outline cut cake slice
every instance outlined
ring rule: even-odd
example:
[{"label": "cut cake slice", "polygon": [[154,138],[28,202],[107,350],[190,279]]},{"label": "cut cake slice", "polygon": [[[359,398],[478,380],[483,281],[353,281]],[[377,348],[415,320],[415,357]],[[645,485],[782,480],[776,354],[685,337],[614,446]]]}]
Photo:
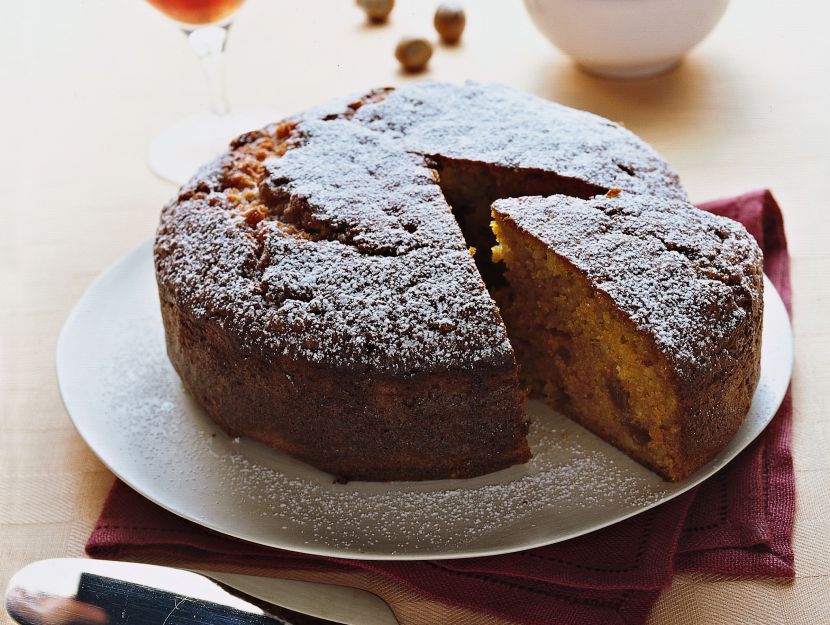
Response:
[{"label": "cut cake slice", "polygon": [[526,382],[551,405],[670,480],[682,480],[713,457],[735,433],[747,413],[759,375],[762,308],[762,251],[739,223],[707,213],[679,200],[614,192],[588,200],[559,195],[505,199],[493,203],[494,260],[506,262],[509,294],[500,304]]}]

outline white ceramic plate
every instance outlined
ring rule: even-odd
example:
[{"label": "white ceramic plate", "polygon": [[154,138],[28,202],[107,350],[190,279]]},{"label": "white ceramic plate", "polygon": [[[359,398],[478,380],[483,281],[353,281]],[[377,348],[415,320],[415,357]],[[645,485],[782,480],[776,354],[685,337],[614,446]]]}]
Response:
[{"label": "white ceramic plate", "polygon": [[303,552],[348,558],[405,559],[472,557],[509,552],[557,542],[607,526],[675,497],[715,473],[752,441],[772,419],[788,387],[792,361],[791,330],[783,302],[767,280],[761,377],[748,417],[729,445],[712,461],[683,483],[670,484],[574,423],[536,402],[530,403],[532,460],[526,464],[469,480],[335,484],[331,476],[252,441],[230,438],[209,420],[185,392],[166,356],[152,262],[151,241],[146,241],[92,283],[64,325],[57,347],[57,374],[64,401],[77,430],[102,461],[127,484],[164,508],[214,530],[256,543]]}]

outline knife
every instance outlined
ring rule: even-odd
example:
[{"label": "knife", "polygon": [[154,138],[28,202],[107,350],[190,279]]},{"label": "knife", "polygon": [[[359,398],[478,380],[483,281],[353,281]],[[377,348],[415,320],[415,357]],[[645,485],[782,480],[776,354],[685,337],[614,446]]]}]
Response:
[{"label": "knife", "polygon": [[321,625],[337,622],[308,615],[266,602],[194,572],[160,566],[135,563],[80,559],[55,559],[36,562],[24,567],[10,580],[5,597],[6,610],[21,625],[210,625]]}]

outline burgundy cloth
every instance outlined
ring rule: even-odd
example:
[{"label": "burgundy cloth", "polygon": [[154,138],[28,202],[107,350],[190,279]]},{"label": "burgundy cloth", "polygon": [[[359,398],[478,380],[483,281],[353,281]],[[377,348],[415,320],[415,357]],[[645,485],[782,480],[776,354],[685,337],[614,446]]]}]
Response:
[{"label": "burgundy cloth", "polygon": [[[199,561],[208,569],[211,563],[253,565],[275,569],[349,570],[362,569],[389,577],[433,599],[472,608],[526,624],[642,624],[660,591],[669,585],[674,572],[700,571],[734,575],[794,576],[791,540],[795,498],[790,439],[792,410],[789,392],[774,420],[756,441],[720,472],[695,489],[664,504],[608,528],[561,543],[506,555],[468,559],[409,562],[352,561],[306,555],[263,547],[216,534],[161,509],[117,480],[86,547],[89,555],[102,558],[141,558],[142,554],[177,556]],[[742,221],[765,252],[765,270],[790,309],[789,260],[780,209],[768,190],[701,205],[706,210]]]}]

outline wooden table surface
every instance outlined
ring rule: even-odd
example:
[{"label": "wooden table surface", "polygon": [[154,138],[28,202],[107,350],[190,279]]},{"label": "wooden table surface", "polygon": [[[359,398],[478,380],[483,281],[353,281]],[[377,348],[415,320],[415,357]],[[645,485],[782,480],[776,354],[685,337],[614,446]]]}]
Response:
[{"label": "wooden table surface", "polygon": [[[53,360],[57,335],[66,316],[96,274],[152,234],[161,205],[175,190],[152,175],[145,164],[146,147],[156,132],[205,104],[204,85],[194,56],[176,29],[141,1],[3,2],[0,15],[0,183],[5,195],[0,232],[0,582],[3,586],[13,572],[34,559],[80,554],[112,478],[76,434],[67,417],[56,387]],[[469,0],[466,39],[458,49],[437,49],[425,78],[497,80],[619,121],[654,145],[678,170],[695,202],[770,186],[784,209],[793,262],[796,361],[793,385],[795,410],[794,445],[798,499],[794,541],[797,570],[795,583],[679,575],[655,607],[649,623],[830,623],[830,378],[828,314],[830,291],[830,221],[826,218],[830,183],[830,44],[827,3],[817,0],[791,4],[767,0],[735,0],[718,28],[675,72],[635,83],[606,81],[585,76],[535,31],[518,0]],[[232,30],[227,55],[229,93],[235,108],[273,108],[286,115],[335,95],[411,79],[399,73],[392,52],[397,38],[408,32],[431,34],[432,1],[399,0],[392,23],[382,28],[367,27],[350,0],[251,0]]]}]

